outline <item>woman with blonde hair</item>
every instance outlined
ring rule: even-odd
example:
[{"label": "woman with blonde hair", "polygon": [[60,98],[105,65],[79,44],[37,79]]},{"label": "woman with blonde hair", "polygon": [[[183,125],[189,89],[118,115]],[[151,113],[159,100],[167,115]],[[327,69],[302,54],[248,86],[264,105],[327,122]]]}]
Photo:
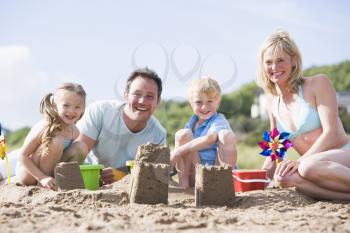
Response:
[{"label": "woman with blonde hair", "polygon": [[336,96],[336,92],[327,76],[319,75],[308,77],[302,77],[302,61],[300,52],[295,42],[286,31],[278,30],[269,36],[262,45],[259,54],[257,82],[267,94],[267,103],[271,129],[277,128],[281,132],[288,132],[294,148],[301,156],[297,161],[287,160],[281,162],[277,165],[268,157],[262,167],[267,170],[270,177],[274,177],[281,187],[290,187],[294,186],[303,193],[314,198],[350,200],[350,138],[345,132],[338,115],[338,108]]}]

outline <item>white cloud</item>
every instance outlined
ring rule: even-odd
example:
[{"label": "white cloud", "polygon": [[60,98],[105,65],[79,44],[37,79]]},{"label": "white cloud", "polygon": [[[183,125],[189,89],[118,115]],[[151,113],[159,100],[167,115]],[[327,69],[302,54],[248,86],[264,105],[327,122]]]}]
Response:
[{"label": "white cloud", "polygon": [[25,46],[14,46],[0,46],[0,121],[4,127],[13,130],[27,126],[32,126],[42,118],[39,111],[39,104],[44,95],[53,91],[56,86],[62,81],[73,81],[79,79],[73,75],[63,75],[56,77],[51,76],[43,70],[37,67],[31,49]]},{"label": "white cloud", "polygon": [[19,64],[27,63],[31,58],[31,51],[27,48],[23,46],[3,46],[5,47],[0,47],[0,68],[2,68],[3,69],[7,67],[7,68],[15,66]]},{"label": "white cloud", "polygon": [[0,46],[0,79],[1,91],[0,106],[1,110],[0,115],[0,120],[4,127],[11,129],[27,126],[31,126],[40,119],[39,109],[38,107],[45,90],[44,86],[48,78],[45,72],[35,68],[33,64],[33,58],[30,48],[23,46]]}]

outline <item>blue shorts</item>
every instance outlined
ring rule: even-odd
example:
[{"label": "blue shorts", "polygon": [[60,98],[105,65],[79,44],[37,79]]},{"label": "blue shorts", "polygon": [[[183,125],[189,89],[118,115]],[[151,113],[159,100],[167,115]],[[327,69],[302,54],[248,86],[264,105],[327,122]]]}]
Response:
[{"label": "blue shorts", "polygon": [[[211,160],[207,160],[201,159],[200,160],[201,165],[212,165],[212,166],[216,165],[215,162],[217,161],[213,160],[215,161]],[[234,169],[238,170],[236,169],[239,169],[239,167],[237,163],[234,168]],[[349,146],[350,148],[350,143]]]},{"label": "blue shorts", "polygon": [[213,160],[205,160],[200,158],[200,161],[201,165],[215,165],[215,162],[217,161]]}]

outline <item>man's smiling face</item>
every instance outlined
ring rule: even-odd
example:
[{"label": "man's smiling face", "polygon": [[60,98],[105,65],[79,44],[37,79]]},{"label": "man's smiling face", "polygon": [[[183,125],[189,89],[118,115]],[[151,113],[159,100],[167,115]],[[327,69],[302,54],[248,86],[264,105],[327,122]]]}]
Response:
[{"label": "man's smiling face", "polygon": [[125,113],[130,120],[135,121],[146,124],[148,120],[152,115],[156,109],[159,103],[158,94],[158,87],[156,82],[149,78],[145,78],[140,76],[135,78],[130,85],[129,91],[124,93],[124,97],[126,104]]}]

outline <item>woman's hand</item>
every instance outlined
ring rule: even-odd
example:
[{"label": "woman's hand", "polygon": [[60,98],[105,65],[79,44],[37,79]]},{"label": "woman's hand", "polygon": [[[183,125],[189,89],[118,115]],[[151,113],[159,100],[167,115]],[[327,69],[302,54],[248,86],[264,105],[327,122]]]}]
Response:
[{"label": "woman's hand", "polygon": [[43,178],[38,181],[40,185],[44,188],[50,189],[52,190],[56,190],[56,183],[54,178],[49,176],[47,176]]},{"label": "woman's hand", "polygon": [[289,176],[291,175],[298,170],[299,162],[299,161],[286,160],[281,162],[280,162],[277,167],[275,174],[276,175],[283,177],[284,176]]}]

